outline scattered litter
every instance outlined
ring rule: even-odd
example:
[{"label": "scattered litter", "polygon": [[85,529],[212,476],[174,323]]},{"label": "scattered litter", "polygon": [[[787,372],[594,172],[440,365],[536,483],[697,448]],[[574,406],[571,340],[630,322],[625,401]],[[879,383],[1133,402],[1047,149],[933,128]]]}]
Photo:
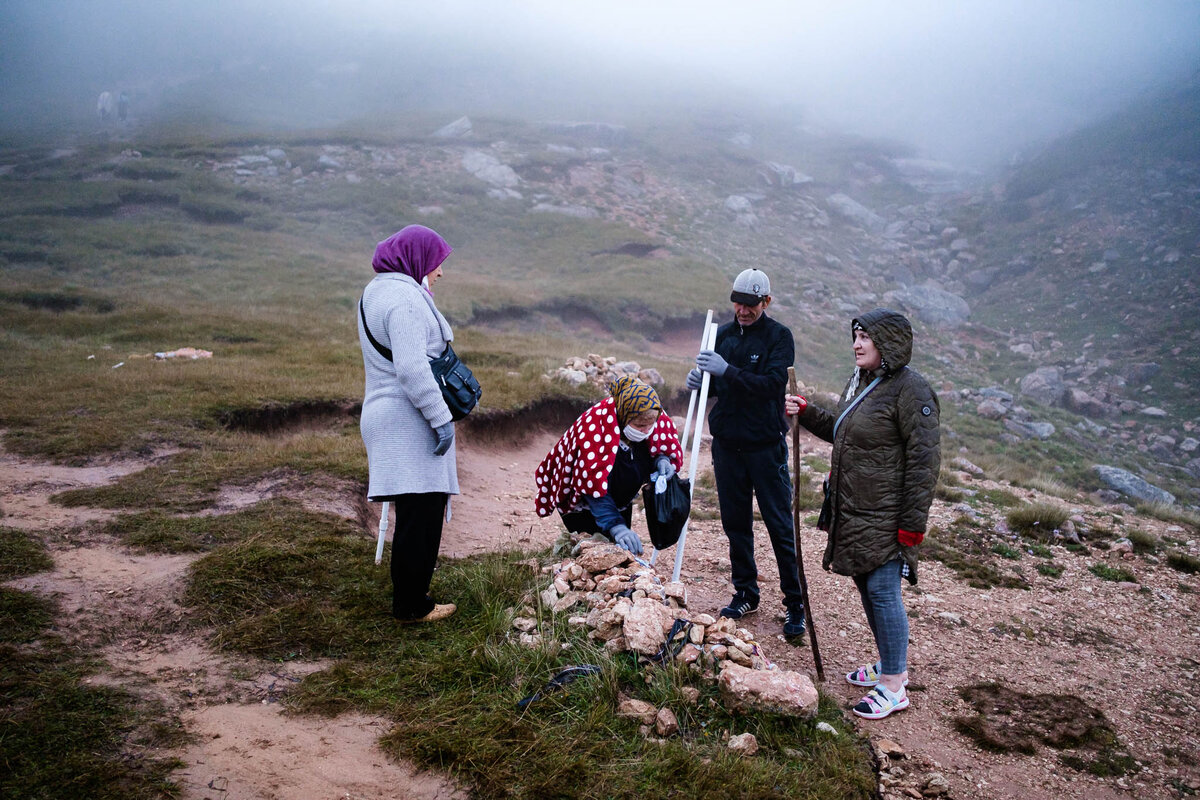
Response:
[{"label": "scattered litter", "polygon": [[190,347],[186,347],[175,350],[155,353],[154,357],[158,359],[185,358],[194,360],[204,358],[211,358],[213,352]]},{"label": "scattered litter", "polygon": [[120,367],[124,366],[125,362],[123,361],[112,366],[112,369],[116,369]]},{"label": "scattered litter", "polygon": [[92,354],[88,356],[86,360],[94,360],[96,355]]}]

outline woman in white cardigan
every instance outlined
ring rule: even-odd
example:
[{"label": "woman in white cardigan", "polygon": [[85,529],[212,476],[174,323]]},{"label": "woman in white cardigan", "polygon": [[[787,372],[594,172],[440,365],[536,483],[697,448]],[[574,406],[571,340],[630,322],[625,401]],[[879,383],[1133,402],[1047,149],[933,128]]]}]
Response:
[{"label": "woman in white cardigan", "polygon": [[[452,418],[428,362],[441,354],[454,335],[447,321],[436,308],[431,288],[442,275],[442,265],[453,250],[440,235],[425,226],[409,225],[377,245],[372,264],[377,276],[365,287],[357,322],[365,369],[365,389],[360,430],[368,453],[370,501],[392,501],[397,511],[390,566],[393,589],[393,615],[402,622],[431,622],[446,618],[456,611],[454,604],[436,604],[428,592],[439,548],[449,496],[459,492]],[[381,353],[376,344],[391,352],[390,360]]]}]

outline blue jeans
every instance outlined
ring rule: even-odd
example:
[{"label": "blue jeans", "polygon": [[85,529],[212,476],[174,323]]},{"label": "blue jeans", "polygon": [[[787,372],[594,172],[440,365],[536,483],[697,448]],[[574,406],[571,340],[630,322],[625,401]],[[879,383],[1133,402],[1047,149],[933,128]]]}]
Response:
[{"label": "blue jeans", "polygon": [[904,673],[907,668],[907,651],[909,636],[909,625],[901,594],[902,559],[895,559],[868,573],[852,576],[861,596],[862,604],[879,651],[883,674],[894,675]]}]

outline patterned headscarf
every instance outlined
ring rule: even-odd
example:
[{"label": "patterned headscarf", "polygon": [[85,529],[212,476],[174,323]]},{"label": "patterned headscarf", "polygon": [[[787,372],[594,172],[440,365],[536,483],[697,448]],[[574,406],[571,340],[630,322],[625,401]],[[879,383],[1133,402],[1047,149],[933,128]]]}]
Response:
[{"label": "patterned headscarf", "polygon": [[615,402],[615,408],[619,425],[623,427],[633,418],[646,411],[655,411],[662,412],[662,407],[656,392],[652,387],[633,376],[627,375],[612,382],[608,388]]},{"label": "patterned headscarf", "polygon": [[377,244],[372,263],[374,271],[378,273],[395,272],[407,275],[419,283],[429,274],[436,270],[451,253],[452,249],[444,238],[428,227],[413,224],[406,227]]}]

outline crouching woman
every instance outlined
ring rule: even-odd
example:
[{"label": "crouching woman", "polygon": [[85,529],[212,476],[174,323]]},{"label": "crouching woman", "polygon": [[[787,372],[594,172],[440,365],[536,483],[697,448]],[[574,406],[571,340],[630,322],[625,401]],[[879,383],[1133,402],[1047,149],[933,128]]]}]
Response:
[{"label": "crouching woman", "polygon": [[849,683],[872,689],[852,710],[861,717],[877,719],[908,707],[907,682],[908,620],[901,594],[901,578],[916,584],[917,550],[923,538],[940,467],[938,399],[925,379],[909,367],[914,336],[908,319],[895,311],[877,308],[851,321],[855,368],[834,413],[808,403],[802,395],[785,396],[785,411],[811,432],[833,445],[827,489],[828,514],[821,513],[828,535],[823,568],[854,578],[880,657],[878,661],[846,674]]},{"label": "crouching woman", "polygon": [[609,386],[611,396],[593,405],[574,422],[541,462],[535,473],[537,492],[534,508],[542,518],[558,510],[569,532],[600,533],[636,556],[642,553],[642,541],[632,530],[632,503],[642,486],[659,475],[672,475],[682,466],[682,449],[674,423],[664,412],[654,388],[632,376],[622,377]]}]

